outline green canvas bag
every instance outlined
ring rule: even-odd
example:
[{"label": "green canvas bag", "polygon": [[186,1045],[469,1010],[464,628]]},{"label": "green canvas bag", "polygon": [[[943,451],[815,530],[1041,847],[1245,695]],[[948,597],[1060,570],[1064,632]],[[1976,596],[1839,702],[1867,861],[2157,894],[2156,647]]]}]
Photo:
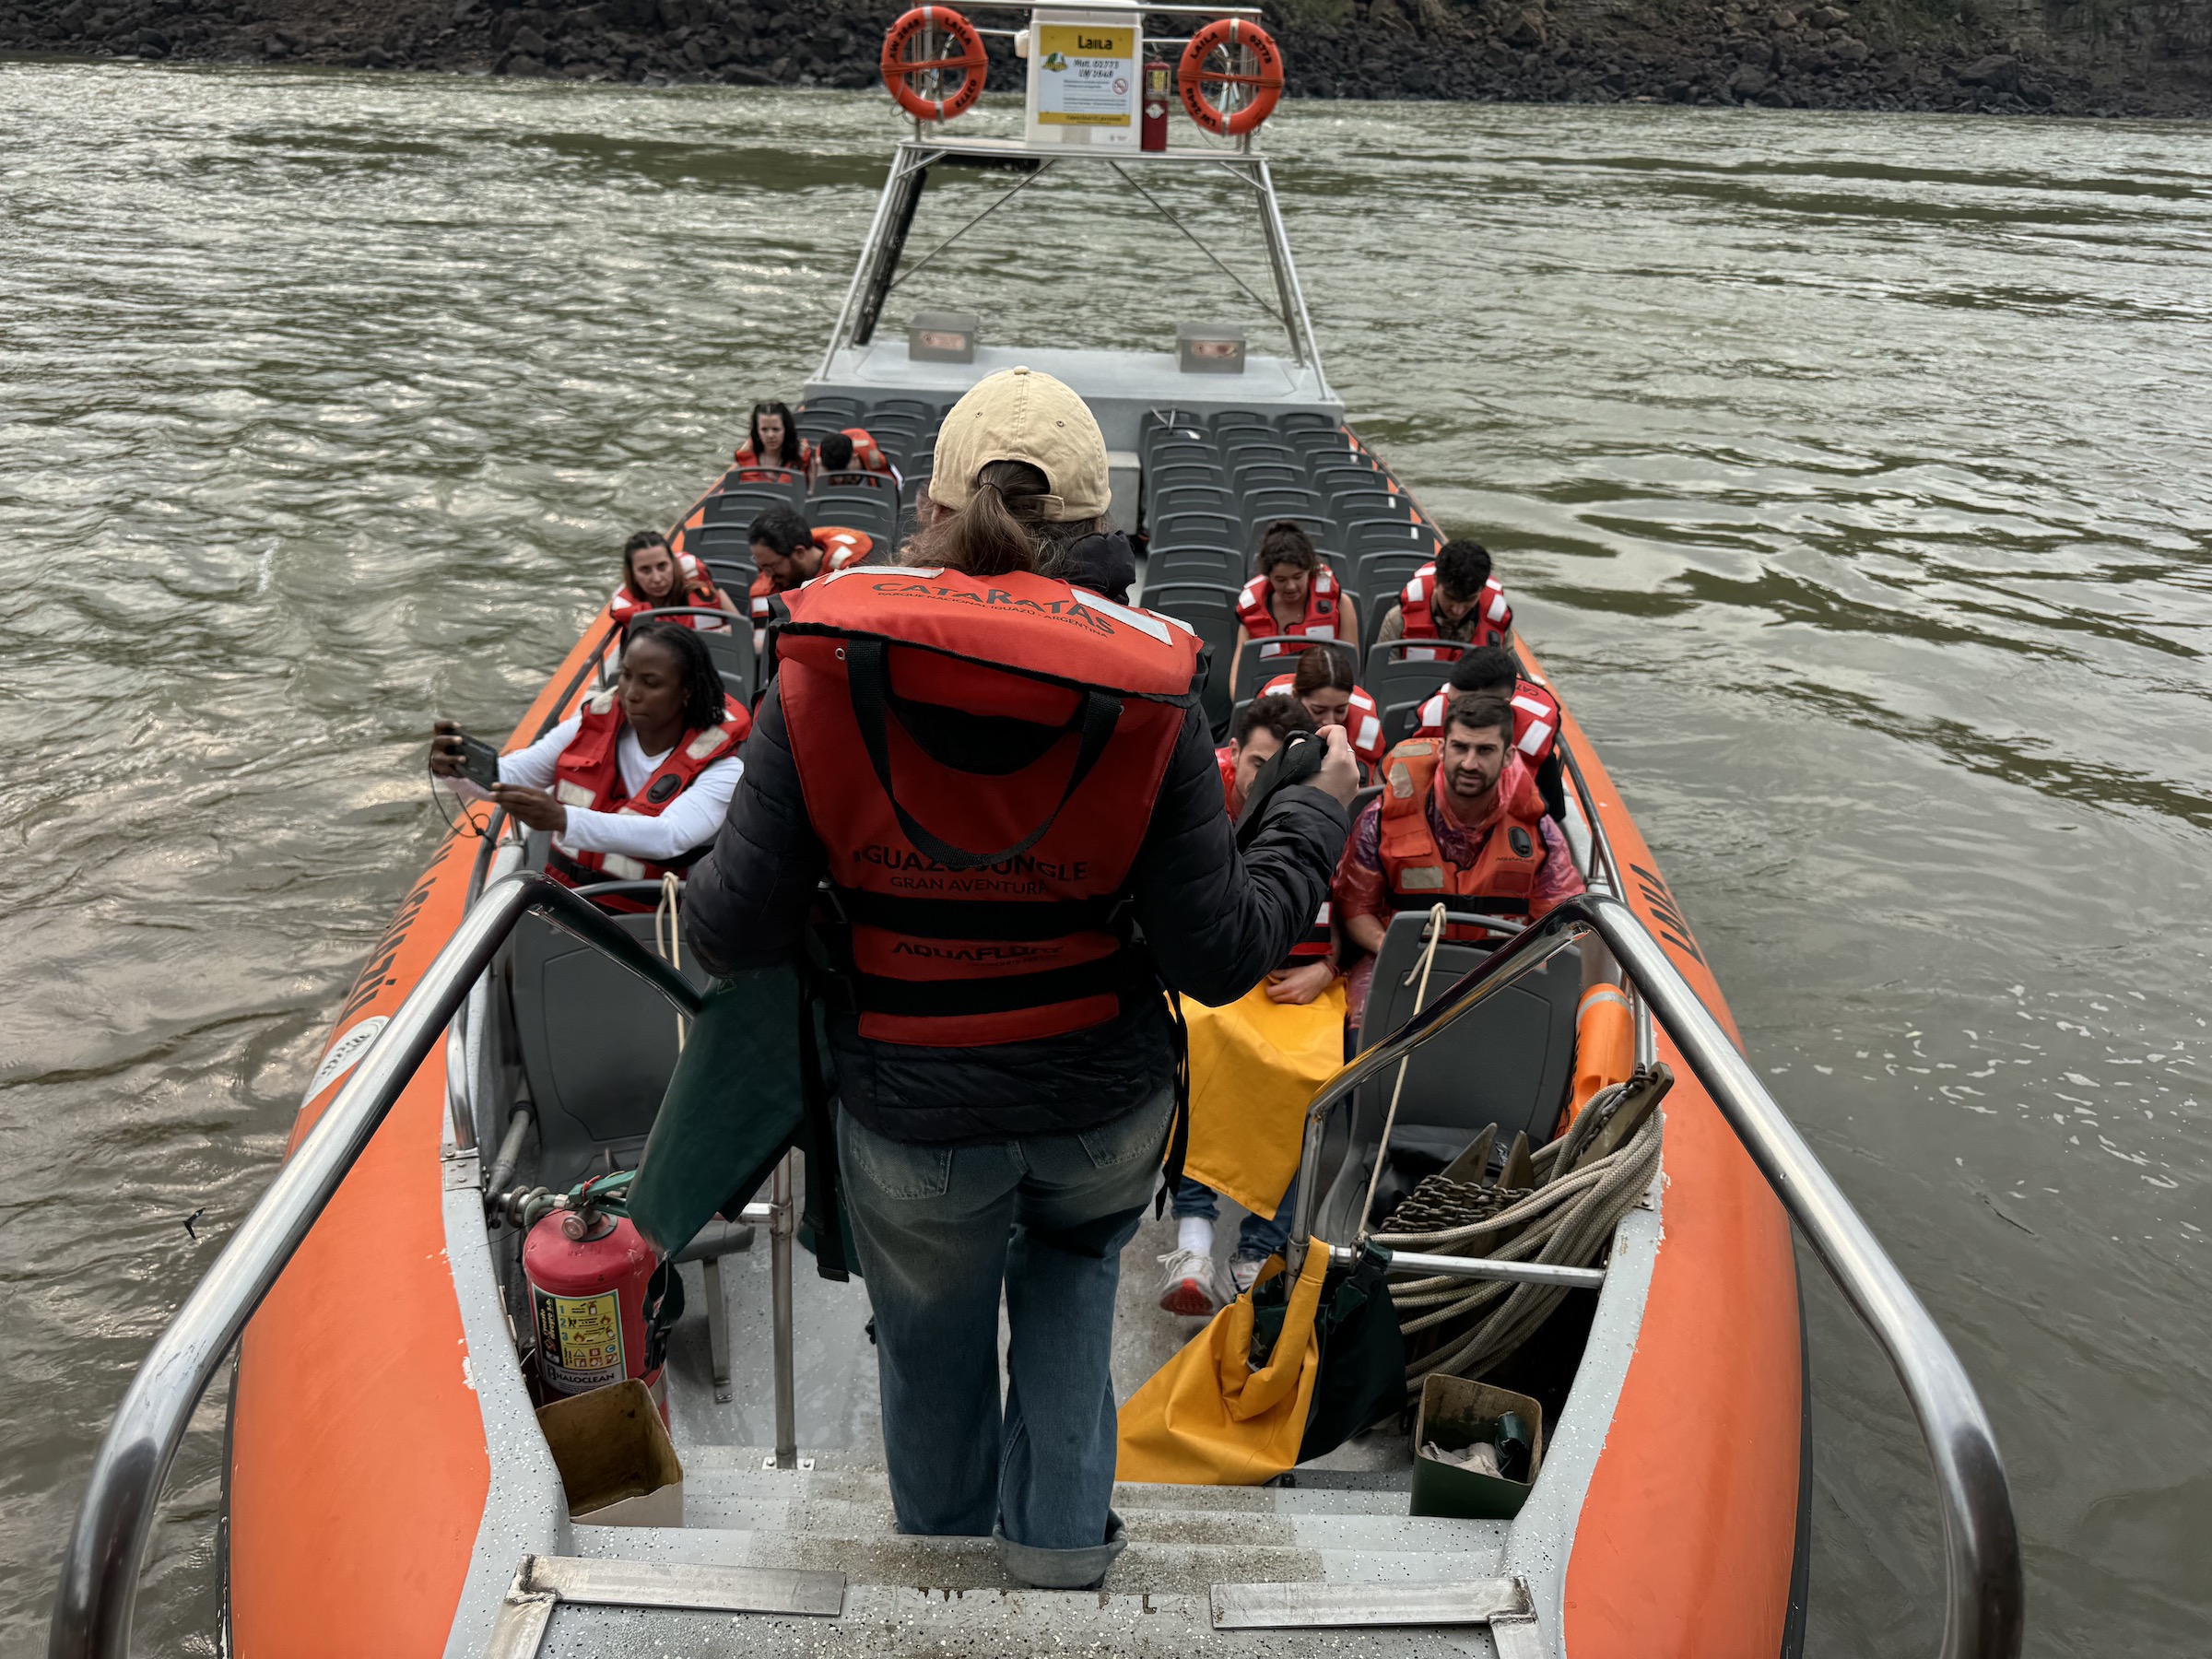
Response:
[{"label": "green canvas bag", "polygon": [[639,1230],[665,1257],[680,1250],[717,1213],[734,1220],[794,1147],[804,1154],[806,1193],[799,1241],[814,1253],[822,1277],[843,1281],[857,1267],[841,1198],[833,1121],[822,1060],[825,1040],[818,1009],[797,966],[781,964],[745,971],[713,983],[690,1028],[626,1198],[628,1214]]}]

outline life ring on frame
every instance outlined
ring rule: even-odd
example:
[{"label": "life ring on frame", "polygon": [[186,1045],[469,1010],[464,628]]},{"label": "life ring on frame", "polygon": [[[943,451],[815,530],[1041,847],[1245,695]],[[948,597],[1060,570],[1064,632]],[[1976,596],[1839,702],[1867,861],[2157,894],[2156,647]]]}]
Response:
[{"label": "life ring on frame", "polygon": [[[1284,83],[1282,53],[1267,32],[1255,22],[1241,18],[1218,19],[1201,29],[1185,46],[1178,71],[1178,85],[1186,112],[1199,127],[1217,135],[1240,136],[1253,132],[1269,117],[1279,100]],[[1232,112],[1225,112],[1206,95],[1205,84],[1208,81],[1251,87],[1251,101]],[[1235,69],[1207,70],[1207,60],[1218,48],[1251,50],[1257,61],[1257,73],[1247,74]]]},{"label": "life ring on frame", "polygon": [[[943,5],[916,6],[900,16],[886,33],[879,64],[884,83],[900,108],[918,120],[947,121],[964,113],[980,99],[988,69],[982,40],[973,25],[959,12]],[[949,36],[958,55],[910,60],[904,55],[910,41],[932,29]],[[911,83],[911,77],[957,69],[963,78],[950,95],[937,100],[924,97]]]}]

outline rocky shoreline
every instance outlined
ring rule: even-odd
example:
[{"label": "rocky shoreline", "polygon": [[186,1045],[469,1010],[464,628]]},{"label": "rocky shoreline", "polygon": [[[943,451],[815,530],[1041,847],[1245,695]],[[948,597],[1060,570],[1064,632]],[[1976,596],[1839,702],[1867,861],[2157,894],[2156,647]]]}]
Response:
[{"label": "rocky shoreline", "polygon": [[[1291,97],[1597,103],[1626,102],[2106,116],[2212,116],[2212,8],[2196,0],[2103,0],[2093,28],[2053,32],[2041,5],[2007,13],[1974,0],[1846,0],[1783,6],[1712,0],[1269,0],[1269,23],[1285,51]],[[0,0],[0,53],[151,60],[303,64],[642,82],[857,87],[875,85],[881,30],[900,7],[830,0],[621,0],[563,6],[539,0]],[[994,39],[991,86],[1018,88],[1018,65]]]}]

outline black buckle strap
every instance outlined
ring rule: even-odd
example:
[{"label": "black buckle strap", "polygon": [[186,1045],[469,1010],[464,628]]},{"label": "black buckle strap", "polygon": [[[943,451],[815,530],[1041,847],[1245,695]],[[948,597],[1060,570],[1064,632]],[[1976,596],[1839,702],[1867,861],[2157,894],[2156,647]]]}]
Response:
[{"label": "black buckle strap", "polygon": [[[947,868],[965,871],[988,866],[1028,852],[1049,832],[1063,809],[1101,758],[1122,715],[1121,700],[1094,689],[1083,691],[1078,752],[1063,794],[1042,822],[1012,846],[983,854],[951,845],[924,828],[899,799],[893,785],[887,732],[887,709],[894,712],[885,641],[854,638],[844,644],[850,690],[857,724],[874,772],[905,834],[914,846]],[[1077,721],[1060,729],[1074,729]]]},{"label": "black buckle strap", "polygon": [[1034,941],[1061,938],[1077,932],[1106,928],[1113,920],[1120,902],[1113,895],[1071,900],[1026,901],[920,898],[884,894],[858,888],[838,888],[835,891],[849,922],[913,937],[996,941]]},{"label": "black buckle strap", "polygon": [[1135,988],[1143,976],[1127,953],[1119,951],[1097,960],[1037,971],[988,978],[973,977],[936,980],[907,980],[858,971],[853,976],[855,1004],[862,1013],[916,1018],[950,1018],[1023,1011],[1105,995],[1122,996]]}]

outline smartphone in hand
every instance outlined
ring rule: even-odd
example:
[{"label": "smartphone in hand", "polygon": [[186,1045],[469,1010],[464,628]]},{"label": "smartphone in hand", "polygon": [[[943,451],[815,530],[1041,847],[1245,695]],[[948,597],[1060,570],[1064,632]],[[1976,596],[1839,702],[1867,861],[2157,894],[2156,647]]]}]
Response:
[{"label": "smartphone in hand", "polygon": [[487,791],[500,783],[499,753],[494,747],[465,733],[460,735],[464,776]]}]

